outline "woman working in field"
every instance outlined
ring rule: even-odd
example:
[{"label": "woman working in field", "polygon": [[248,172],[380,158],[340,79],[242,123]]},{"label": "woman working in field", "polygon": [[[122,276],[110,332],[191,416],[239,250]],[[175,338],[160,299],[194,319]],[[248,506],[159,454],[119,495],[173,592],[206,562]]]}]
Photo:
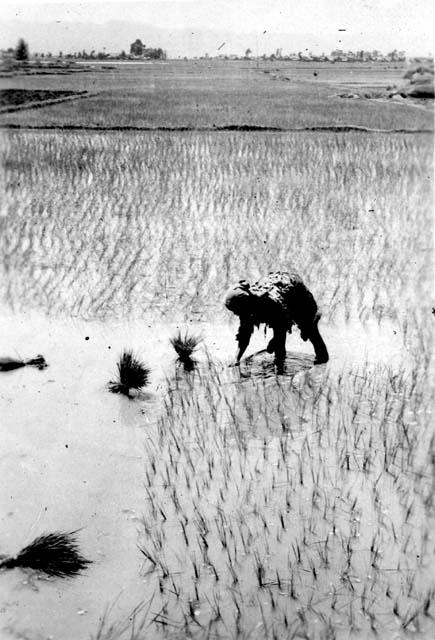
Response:
[{"label": "woman working in field", "polygon": [[263,323],[273,329],[273,337],[266,348],[269,353],[275,353],[276,362],[282,362],[285,357],[285,345],[287,332],[291,333],[292,327],[295,323],[300,330],[301,336],[304,341],[309,340],[313,345],[316,357],[315,364],[321,364],[327,362],[329,358],[327,349],[318,329],[318,323],[321,317],[316,303],[311,293],[306,287],[300,277],[295,270],[272,272],[252,285],[243,279],[228,292],[225,301],[226,307],[240,318],[240,326],[236,337],[238,344],[238,349],[235,365],[239,364],[241,358],[249,344],[254,327]]}]

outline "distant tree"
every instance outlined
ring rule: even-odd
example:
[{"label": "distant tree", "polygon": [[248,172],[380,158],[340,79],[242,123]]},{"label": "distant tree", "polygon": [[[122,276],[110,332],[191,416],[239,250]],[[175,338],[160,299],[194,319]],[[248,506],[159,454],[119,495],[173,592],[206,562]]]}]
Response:
[{"label": "distant tree", "polygon": [[27,61],[29,58],[29,52],[28,45],[24,39],[20,38],[17,45],[15,49],[15,59],[19,61]]},{"label": "distant tree", "polygon": [[[140,39],[136,39],[136,41],[130,45],[130,55],[137,57],[145,58],[150,59],[166,59],[166,52],[161,48],[148,48],[144,45]],[[123,50],[120,55],[120,59],[124,59],[128,56]]]},{"label": "distant tree", "polygon": [[148,59],[166,59],[166,53],[160,48],[145,48],[143,51],[143,56]]},{"label": "distant tree", "polygon": [[393,51],[387,54],[387,57],[390,61],[395,62],[399,60],[399,53],[396,48]]},{"label": "distant tree", "polygon": [[252,54],[252,50],[249,48],[247,48],[245,52],[245,58],[249,58],[251,55]]},{"label": "distant tree", "polygon": [[138,37],[130,46],[130,54],[133,55],[138,56],[142,56],[145,48],[145,46],[139,38]]}]

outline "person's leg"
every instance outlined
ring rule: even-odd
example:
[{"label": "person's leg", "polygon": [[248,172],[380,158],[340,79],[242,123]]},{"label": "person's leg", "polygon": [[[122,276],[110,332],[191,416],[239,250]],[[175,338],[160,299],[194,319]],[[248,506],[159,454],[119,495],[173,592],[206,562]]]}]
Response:
[{"label": "person's leg", "polygon": [[286,339],[286,334],[287,332],[285,327],[274,327],[273,332],[274,332],[274,336],[271,342],[273,343],[273,348],[275,355],[275,361],[282,361],[285,359],[286,351],[285,347]]},{"label": "person's leg", "polygon": [[328,362],[329,356],[326,346],[319,332],[317,323],[315,323],[309,335],[307,336],[314,348],[315,354],[316,355],[314,364],[322,364]]}]

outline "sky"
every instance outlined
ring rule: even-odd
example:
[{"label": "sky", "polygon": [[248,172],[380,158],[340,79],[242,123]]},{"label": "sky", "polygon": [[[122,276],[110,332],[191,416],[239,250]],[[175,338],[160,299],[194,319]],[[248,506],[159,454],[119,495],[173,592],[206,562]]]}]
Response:
[{"label": "sky", "polygon": [[395,48],[406,51],[410,55],[426,55],[434,50],[435,1],[431,0],[169,0],[143,0],[139,2],[109,2],[105,0],[81,1],[77,0],[61,1],[22,0],[18,2],[1,2],[0,7],[0,48],[13,47],[20,36],[29,41],[30,51],[63,50],[64,53],[80,49],[116,52],[129,48],[129,44],[139,36],[148,46],[160,46],[167,50],[169,57],[214,54],[223,43],[220,53],[243,53],[248,46],[255,53],[270,53],[279,47],[286,53],[306,49],[328,52],[335,48],[352,49],[378,49],[386,53]]}]

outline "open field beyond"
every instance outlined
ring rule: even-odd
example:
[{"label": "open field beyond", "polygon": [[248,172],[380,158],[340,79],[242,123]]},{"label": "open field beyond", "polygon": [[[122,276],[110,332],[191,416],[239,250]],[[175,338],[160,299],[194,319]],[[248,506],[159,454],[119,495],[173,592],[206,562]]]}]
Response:
[{"label": "open field beyond", "polygon": [[385,88],[403,82],[403,66],[379,64],[365,65],[269,62],[258,65],[252,61],[203,61],[170,61],[166,63],[117,64],[110,70],[103,70],[103,65],[95,65],[95,70],[65,75],[17,76],[1,79],[0,87],[6,89],[88,91],[90,95],[85,99],[64,102],[21,112],[0,114],[0,125],[66,127],[209,128],[231,126],[244,126],[289,129],[312,127],[357,126],[376,129],[433,130],[433,100],[424,105],[360,99],[352,100],[339,98],[337,94],[349,87]]},{"label": "open field beyond", "polygon": [[[50,366],[45,372],[23,370],[2,375],[2,425],[1,552],[15,552],[39,532],[78,528],[84,554],[94,561],[83,576],[64,582],[24,577],[18,569],[1,575],[1,626],[4,637],[114,640],[120,638],[310,638],[430,638],[435,635],[434,529],[433,340],[432,137],[419,134],[273,132],[7,132],[3,132],[3,188],[0,223],[4,258],[0,292],[3,303],[1,351],[45,354]],[[157,92],[150,92],[147,112],[132,88],[125,104],[107,89],[92,103],[87,100],[2,117],[2,122],[104,122],[186,123],[190,107],[193,121],[210,123],[220,107],[220,122],[247,121],[244,99],[254,121],[285,123],[353,121],[375,127],[427,126],[425,113],[399,106],[320,104],[331,88],[308,89],[301,82],[300,107],[283,116],[279,105],[293,85],[280,82],[277,95],[270,94],[271,79],[253,73],[234,111],[215,90],[190,88],[188,78],[175,80],[197,97],[181,101],[181,116],[172,85],[164,110],[158,113]],[[296,333],[289,338],[285,370],[278,376],[259,331],[241,368],[227,368],[234,350],[235,321],[223,307],[225,288],[242,277],[252,280],[287,263],[296,265],[323,310],[321,325],[331,356],[329,364],[313,367],[313,354]],[[106,393],[118,356],[123,347],[133,348],[151,367],[151,386],[134,401]],[[189,374],[176,366],[169,341],[179,327],[204,337],[197,370]],[[267,96],[276,101],[277,110],[265,108]],[[258,111],[253,85],[264,99]]]}]

